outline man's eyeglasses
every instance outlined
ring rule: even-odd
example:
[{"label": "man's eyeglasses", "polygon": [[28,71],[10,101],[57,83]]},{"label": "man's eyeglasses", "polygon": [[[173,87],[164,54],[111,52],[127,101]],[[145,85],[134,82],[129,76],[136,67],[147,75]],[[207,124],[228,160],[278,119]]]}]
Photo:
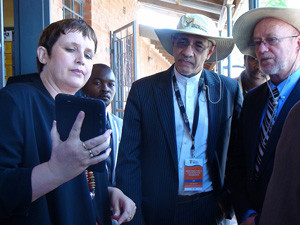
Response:
[{"label": "man's eyeglasses", "polygon": [[293,35],[295,36],[279,37],[269,37],[263,40],[254,40],[248,44],[250,45],[248,46],[258,48],[262,43],[266,46],[276,46],[279,42],[279,40],[289,38],[294,38],[300,36],[298,35]]},{"label": "man's eyeglasses", "polygon": [[206,45],[201,41],[197,41],[193,43],[189,43],[191,42],[187,39],[185,38],[180,38],[174,37],[174,45],[179,48],[183,48],[182,49],[186,48],[191,45],[193,49],[197,52],[201,53],[202,52],[211,46],[212,45]]}]

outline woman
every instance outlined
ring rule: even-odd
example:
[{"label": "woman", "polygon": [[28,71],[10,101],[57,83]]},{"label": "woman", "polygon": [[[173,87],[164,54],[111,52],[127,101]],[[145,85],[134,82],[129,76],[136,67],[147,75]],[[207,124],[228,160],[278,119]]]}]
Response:
[{"label": "woman", "polygon": [[[0,224],[61,225],[81,225],[110,224],[109,200],[114,211],[113,217],[119,219],[119,223],[131,220],[135,212],[135,204],[119,190],[115,188],[107,188],[107,176],[104,172],[100,173],[85,170],[90,166],[105,160],[110,152],[109,145],[110,129],[100,136],[94,138],[83,143],[79,138],[81,125],[84,118],[84,112],[79,113],[67,140],[62,142],[57,131],[55,119],[55,107],[54,98],[58,93],[74,94],[81,89],[90,77],[93,64],[93,59],[97,46],[97,40],[93,29],[82,20],[66,19],[49,25],[41,34],[37,51],[39,75],[32,79],[32,82],[11,84],[0,90]],[[94,156],[90,158],[90,150]],[[92,199],[90,194],[95,194]]]}]

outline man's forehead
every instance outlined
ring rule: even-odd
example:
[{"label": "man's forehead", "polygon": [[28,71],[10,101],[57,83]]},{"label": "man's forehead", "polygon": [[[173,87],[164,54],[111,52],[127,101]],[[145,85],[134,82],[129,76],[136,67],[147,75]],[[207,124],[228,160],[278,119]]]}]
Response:
[{"label": "man's forehead", "polygon": [[272,17],[267,17],[265,18],[264,18],[258,22],[255,26],[254,30],[258,27],[259,27],[263,24],[267,25],[268,27],[270,24],[271,28],[274,27],[279,27],[283,26],[287,28],[293,29],[297,30],[293,26],[286,22],[282,20]]},{"label": "man's forehead", "polygon": [[108,80],[115,81],[115,76],[113,72],[111,71],[104,71],[100,69],[95,69],[94,71],[93,69],[92,75],[93,79],[104,80]]}]

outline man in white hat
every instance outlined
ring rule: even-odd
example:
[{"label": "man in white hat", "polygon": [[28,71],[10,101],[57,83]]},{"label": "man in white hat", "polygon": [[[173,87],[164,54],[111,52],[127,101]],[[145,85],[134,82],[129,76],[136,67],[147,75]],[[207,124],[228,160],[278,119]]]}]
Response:
[{"label": "man in white hat", "polygon": [[270,80],[247,94],[244,101],[240,119],[238,134],[238,142],[230,150],[227,173],[232,186],[231,190],[235,212],[239,222],[243,224],[258,224],[259,219],[265,196],[266,191],[273,169],[275,149],[282,130],[282,127],[288,113],[293,106],[300,98],[300,68],[299,70],[300,60],[299,52],[300,46],[300,9],[276,8],[259,8],[247,12],[238,18],[233,28],[233,35],[236,45],[243,54],[251,55],[257,58],[259,62],[261,71],[265,74],[269,75]]},{"label": "man in white hat", "polygon": [[237,81],[223,76],[219,76],[213,72],[203,69],[204,63],[226,58],[232,51],[234,44],[232,38],[224,38],[218,37],[215,24],[208,18],[202,15],[194,14],[188,14],[181,17],[177,30],[165,29],[155,31],[165,49],[174,56],[175,64],[166,71],[141,79],[133,83],[126,105],[117,169],[117,185],[130,197],[134,200],[137,206],[137,214],[130,223],[138,225],[146,224],[151,225],[211,225],[218,224],[222,221],[224,216],[231,208],[226,200],[227,192],[224,187],[225,165],[231,127],[231,123],[235,121],[241,109],[242,95]]}]

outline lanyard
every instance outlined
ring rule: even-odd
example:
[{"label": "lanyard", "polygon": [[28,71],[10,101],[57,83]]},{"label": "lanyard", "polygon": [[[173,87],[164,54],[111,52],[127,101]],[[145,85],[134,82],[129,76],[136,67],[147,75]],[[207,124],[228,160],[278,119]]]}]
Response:
[{"label": "lanyard", "polygon": [[198,92],[195,110],[194,113],[193,123],[192,128],[192,132],[191,130],[189,122],[184,105],[182,99],[177,82],[177,81],[175,76],[173,72],[173,85],[175,94],[180,111],[184,123],[189,132],[188,132],[192,140],[191,152],[193,159],[195,156],[195,136],[198,124],[199,112],[199,96],[201,92],[204,81],[203,75],[202,77],[201,75],[198,84]]}]

